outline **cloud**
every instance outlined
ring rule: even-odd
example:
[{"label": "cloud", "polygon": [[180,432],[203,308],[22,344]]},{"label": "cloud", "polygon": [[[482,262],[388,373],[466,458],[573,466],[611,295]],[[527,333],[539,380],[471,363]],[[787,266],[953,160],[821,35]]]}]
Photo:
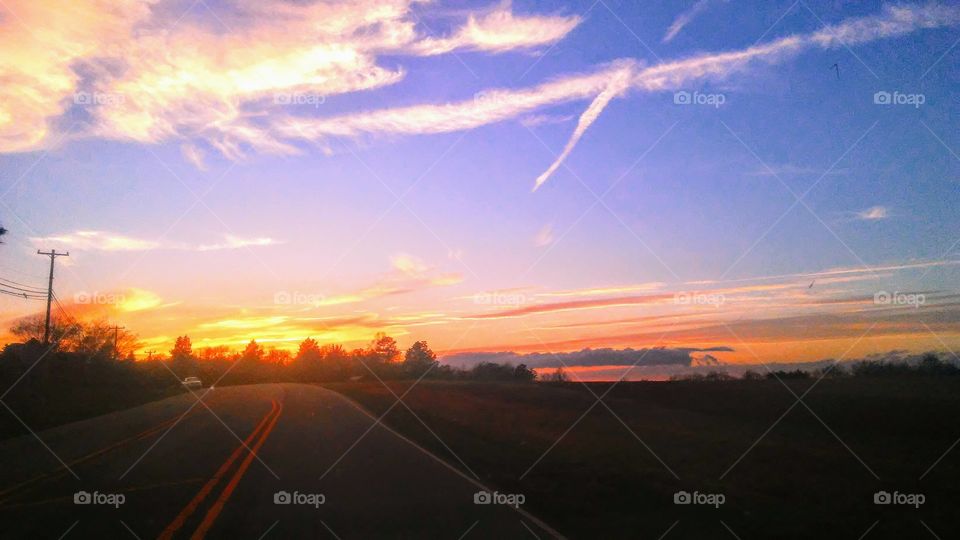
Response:
[{"label": "cloud", "polygon": [[621,95],[629,88],[630,78],[632,74],[632,65],[627,63],[626,67],[614,73],[606,87],[596,97],[580,117],[576,128],[561,153],[545,172],[540,175],[535,181],[534,190],[540,187],[559,167],[567,158],[588,128],[593,124],[612,99]]},{"label": "cloud", "polygon": [[557,124],[565,123],[573,119],[573,116],[569,115],[534,114],[523,117],[520,119],[520,123],[527,128],[531,128],[544,125]]},{"label": "cloud", "polygon": [[196,167],[199,171],[206,171],[207,169],[205,162],[205,154],[201,148],[193,144],[183,144],[181,147],[181,152],[185,159]]},{"label": "cloud", "polygon": [[690,366],[694,361],[691,353],[706,352],[733,352],[733,348],[722,346],[703,349],[697,348],[671,348],[613,349],[609,348],[593,349],[588,348],[573,352],[546,353],[540,352],[524,354],[516,352],[465,352],[442,356],[441,361],[445,364],[461,368],[470,368],[482,362],[525,364],[531,368],[545,368],[575,366],[632,366],[671,365]]},{"label": "cloud", "polygon": [[405,275],[414,277],[423,274],[429,269],[423,262],[423,261],[413,256],[406,254],[399,254],[391,257],[391,264],[394,269]]},{"label": "cloud", "polygon": [[[772,64],[810,48],[831,49],[960,23],[960,7],[934,4],[888,7],[876,15],[846,20],[811,33],[791,35],[741,50],[703,54],[644,67],[631,58],[618,60],[587,73],[565,75],[532,87],[516,89],[487,89],[470,99],[322,116],[315,113],[326,97],[368,91],[396,84],[406,76],[403,66],[383,67],[382,55],[438,54],[462,50],[496,53],[539,46],[560,40],[580,22],[578,17],[515,15],[507,5],[467,16],[463,26],[444,38],[421,35],[410,0],[344,0],[336,3],[271,1],[249,4],[230,1],[218,4],[211,20],[183,20],[172,26],[161,15],[169,4],[162,0],[78,0],[68,4],[30,0],[10,0],[7,4],[10,15],[0,20],[0,81],[0,153],[33,150],[53,145],[61,137],[96,137],[152,144],[172,139],[208,145],[230,159],[241,159],[251,153],[293,154],[301,151],[295,142],[306,140],[329,152],[329,138],[371,135],[419,135],[462,131],[528,115],[567,102],[590,100],[561,154],[534,182],[538,188],[557,170],[610,102],[632,91],[659,92],[714,79],[725,79],[760,62]],[[184,155],[196,164],[196,146]]]},{"label": "cloud", "polygon": [[194,247],[185,247],[184,249],[199,251],[214,251],[236,249],[250,247],[254,247],[275,245],[281,243],[269,237],[244,238],[227,234],[225,237],[225,242],[214,244],[199,245]]},{"label": "cloud", "polygon": [[882,206],[875,206],[858,212],[857,211],[856,216],[858,220],[874,221],[886,219],[890,217],[889,208]]},{"label": "cloud", "polygon": [[282,242],[266,237],[254,238],[244,238],[231,235],[225,235],[225,241],[220,243],[197,245],[191,244],[140,239],[108,231],[80,230],[73,232],[54,235],[46,237],[31,237],[30,241],[39,247],[47,246],[52,244],[61,245],[66,249],[113,252],[134,251],[145,251],[161,249],[172,250],[199,251],[213,251],[233,249],[254,246],[266,246],[278,244]]},{"label": "cloud", "polygon": [[692,7],[678,15],[669,27],[666,33],[662,39],[662,43],[667,43],[673,40],[676,35],[709,6],[712,0],[697,0]]},{"label": "cloud", "polygon": [[552,224],[548,224],[543,227],[540,230],[534,238],[534,245],[538,247],[544,247],[553,243],[554,241],[553,228]]},{"label": "cloud", "polygon": [[412,293],[428,288],[453,285],[462,282],[463,278],[460,273],[440,273],[417,257],[402,253],[389,258],[392,270],[382,276],[373,283],[354,291],[341,293],[326,297],[317,304],[321,306],[341,305],[362,302],[394,295]]},{"label": "cloud", "polygon": [[112,232],[79,230],[79,231],[46,237],[39,237],[30,238],[31,242],[39,246],[51,244],[62,245],[66,248],[78,250],[113,251],[144,251],[158,248],[160,244],[154,241],[139,239]]},{"label": "cloud", "polygon": [[600,298],[538,304],[517,307],[496,311],[465,316],[464,319],[490,319],[513,318],[529,315],[588,309],[632,306],[665,302],[674,299],[674,294],[661,294],[657,295],[646,295],[624,296],[609,298]]},{"label": "cloud", "polygon": [[411,49],[415,54],[432,55],[447,53],[458,49],[491,52],[497,53],[517,49],[528,48],[551,44],[563,38],[581,22],[580,17],[534,16],[516,16],[511,12],[509,2],[485,14],[469,16],[465,24],[452,36],[445,38],[425,38],[414,44]]},{"label": "cloud", "polygon": [[251,152],[292,153],[297,150],[272,135],[270,128],[261,124],[263,111],[321,102],[323,97],[379,88],[399,82],[405,75],[403,68],[379,65],[380,55],[433,55],[462,50],[500,53],[550,44],[562,38],[580,22],[579,18],[513,14],[508,4],[485,12],[469,14],[461,27],[445,38],[426,37],[417,30],[419,19],[411,7],[418,0],[344,0],[336,2],[290,2],[283,0],[245,3],[229,0],[206,8],[212,16],[203,20],[179,16],[183,7],[170,0],[75,0],[66,4],[49,0],[7,0],[0,23],[0,81],[0,152],[18,152],[50,147],[62,136],[91,136],[146,143],[177,139],[202,139],[232,160]]},{"label": "cloud", "polygon": [[812,33],[791,35],[768,43],[730,52],[708,53],[645,67],[631,59],[622,59],[600,67],[591,73],[562,76],[530,88],[516,89],[492,89],[479,92],[473,99],[441,104],[426,104],[361,112],[322,118],[288,117],[275,118],[272,131],[282,138],[299,138],[321,143],[328,137],[357,137],[365,135],[423,135],[467,130],[528,115],[540,109],[574,101],[591,100],[590,106],[581,114],[578,124],[561,154],[535,182],[535,189],[544,183],[560,166],[586,131],[612,99],[625,95],[628,90],[651,92],[674,90],[706,80],[723,80],[760,62],[772,64],[810,48],[829,49],[903,35],[919,29],[958,25],[960,21],[960,7],[929,6],[887,7],[881,14],[848,20]]}]

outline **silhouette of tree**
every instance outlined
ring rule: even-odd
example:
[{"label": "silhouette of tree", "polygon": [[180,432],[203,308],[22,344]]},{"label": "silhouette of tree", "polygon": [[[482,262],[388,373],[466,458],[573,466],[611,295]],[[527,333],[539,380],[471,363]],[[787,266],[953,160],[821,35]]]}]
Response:
[{"label": "silhouette of tree", "polygon": [[192,343],[190,338],[186,335],[182,336],[178,336],[175,341],[174,347],[171,349],[170,354],[171,358],[174,358],[182,356],[187,357],[192,356]]},{"label": "silhouette of tree", "polygon": [[[33,340],[42,341],[44,334],[45,319],[43,315],[31,315],[16,320],[10,328],[10,333],[23,342]],[[51,342],[59,346],[66,338],[79,332],[77,325],[55,315],[51,317],[50,330]]]},{"label": "silhouette of tree", "polygon": [[409,374],[418,377],[423,375],[438,364],[435,353],[429,347],[426,341],[417,341],[406,351],[403,366],[404,371]]},{"label": "silhouette of tree", "polygon": [[0,244],[3,244],[2,238],[8,231],[4,227],[0,226]]},{"label": "silhouette of tree", "polygon": [[536,372],[528,368],[527,364],[519,364],[514,370],[514,378],[521,381],[533,381],[536,377]]},{"label": "silhouette of tree", "polygon": [[197,360],[193,355],[191,339],[186,335],[176,337],[174,346],[170,352],[170,368],[178,377],[182,379],[189,376],[194,376],[198,375],[199,365]]},{"label": "silhouette of tree", "polygon": [[557,367],[553,373],[546,376],[545,379],[550,382],[557,382],[559,383],[566,382],[570,379],[562,367]]},{"label": "silhouette of tree", "polygon": [[257,343],[254,339],[248,343],[241,355],[241,360],[245,360],[259,362],[263,360],[264,354],[264,350],[262,346]]},{"label": "silhouette of tree", "polygon": [[296,357],[297,360],[302,361],[306,359],[315,359],[319,360],[321,356],[320,348],[317,341],[312,338],[308,337],[300,345]]},{"label": "silhouette of tree", "polygon": [[374,338],[373,342],[371,343],[369,352],[373,360],[380,363],[391,363],[399,359],[400,351],[396,342],[393,338],[383,333],[377,333]]}]

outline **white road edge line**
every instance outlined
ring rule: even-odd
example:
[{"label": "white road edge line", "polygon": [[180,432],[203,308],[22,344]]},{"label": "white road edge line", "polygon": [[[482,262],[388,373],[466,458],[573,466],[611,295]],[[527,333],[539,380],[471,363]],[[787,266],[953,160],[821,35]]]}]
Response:
[{"label": "white road edge line", "polygon": [[[468,475],[434,454],[420,445],[392,428],[381,421],[379,425],[399,438],[428,456],[473,485],[485,491],[492,492],[496,490],[494,490]],[[525,518],[532,522],[558,540],[567,540],[564,536],[548,525],[540,519],[534,516],[524,509],[507,505],[507,507],[513,509]],[[375,421],[378,419],[360,404],[351,398],[345,395],[328,388],[320,387],[336,395],[357,409],[370,419]]]}]

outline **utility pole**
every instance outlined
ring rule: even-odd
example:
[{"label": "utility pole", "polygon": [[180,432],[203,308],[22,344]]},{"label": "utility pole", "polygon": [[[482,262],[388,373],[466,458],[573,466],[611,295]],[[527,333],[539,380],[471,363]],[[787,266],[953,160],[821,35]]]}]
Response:
[{"label": "utility pole", "polygon": [[147,360],[149,361],[153,359],[153,354],[157,351],[153,350],[149,350],[148,352],[147,350],[148,358]]},{"label": "utility pole", "polygon": [[115,326],[110,328],[114,331],[114,360],[116,361],[119,355],[118,344],[118,331],[121,329],[125,329],[125,327],[119,326]]},{"label": "utility pole", "polygon": [[55,249],[48,252],[43,252],[38,249],[37,254],[46,255],[50,257],[50,265],[46,313],[44,336],[44,344],[49,346],[50,330],[51,305],[53,297],[53,288],[54,270],[55,258],[59,256],[69,256],[69,252],[63,253],[57,253]]}]

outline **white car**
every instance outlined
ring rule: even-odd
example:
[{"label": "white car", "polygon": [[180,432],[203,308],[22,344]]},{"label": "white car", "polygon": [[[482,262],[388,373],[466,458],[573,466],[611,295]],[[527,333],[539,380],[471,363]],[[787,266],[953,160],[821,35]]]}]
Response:
[{"label": "white car", "polygon": [[183,386],[189,389],[202,388],[203,386],[202,381],[197,377],[186,377],[182,382]]}]

